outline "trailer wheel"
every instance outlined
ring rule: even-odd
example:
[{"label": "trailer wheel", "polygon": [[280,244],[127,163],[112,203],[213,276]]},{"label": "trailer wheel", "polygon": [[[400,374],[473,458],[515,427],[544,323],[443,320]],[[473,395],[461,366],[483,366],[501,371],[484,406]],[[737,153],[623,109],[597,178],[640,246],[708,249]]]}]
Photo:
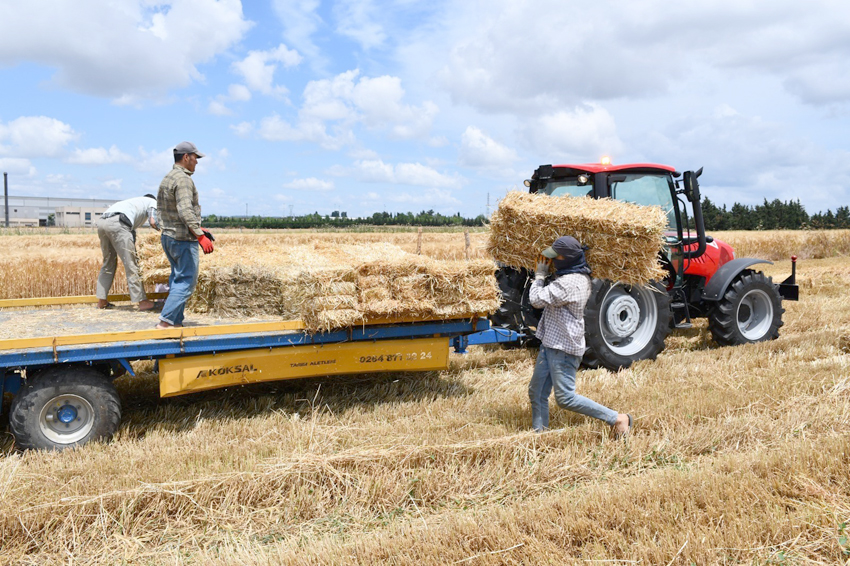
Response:
[{"label": "trailer wheel", "polygon": [[782,299],[770,278],[765,276],[762,272],[745,272],[728,286],[725,294],[709,314],[709,328],[715,341],[724,346],[736,345],[771,340],[778,337],[784,311],[781,304]]},{"label": "trailer wheel", "polygon": [[117,429],[121,415],[120,400],[114,387],[108,378],[93,368],[86,366],[61,366],[46,369],[27,382],[13,399],[9,414],[10,428],[19,449],[41,449],[62,450],[69,447],[82,445],[93,440],[109,440]]},{"label": "trailer wheel", "polygon": [[635,361],[646,359],[655,359],[665,346],[665,339],[670,332],[671,306],[670,298],[663,285],[654,281],[646,286],[626,285],[605,280],[593,279],[591,294],[584,313],[586,343],[587,349],[583,358],[583,364],[590,368],[604,367],[614,371],[628,367]]}]

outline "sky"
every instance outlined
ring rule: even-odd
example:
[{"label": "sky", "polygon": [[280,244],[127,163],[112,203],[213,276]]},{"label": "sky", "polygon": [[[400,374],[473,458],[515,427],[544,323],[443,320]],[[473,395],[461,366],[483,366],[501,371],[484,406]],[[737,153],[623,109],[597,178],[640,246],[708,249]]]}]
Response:
[{"label": "sky", "polygon": [[613,163],[656,162],[684,171],[703,167],[701,193],[716,204],[761,204],[766,199],[799,200],[810,214],[850,204],[850,4],[842,0],[632,0],[628,2],[560,0],[251,0],[0,0],[0,171],[8,172],[10,195],[123,199],[154,192],[173,164],[172,149],[180,141],[192,141],[204,154],[194,176],[204,214],[285,216],[344,211],[350,216],[426,210],[469,216],[489,213],[508,190],[524,190],[523,183],[540,164],[588,163],[609,155]]}]

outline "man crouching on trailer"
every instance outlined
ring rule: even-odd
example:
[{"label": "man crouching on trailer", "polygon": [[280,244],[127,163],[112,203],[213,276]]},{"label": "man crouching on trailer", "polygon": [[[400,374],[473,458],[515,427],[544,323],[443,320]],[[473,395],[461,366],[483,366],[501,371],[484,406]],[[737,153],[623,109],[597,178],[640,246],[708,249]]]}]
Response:
[{"label": "man crouching on trailer", "polygon": [[114,308],[108,300],[108,295],[113,283],[119,256],[124,267],[131,301],[137,303],[139,311],[148,311],[154,308],[154,303],[148,300],[139,273],[138,262],[135,245],[136,239],[136,230],[148,222],[153,229],[160,230],[155,218],[156,198],[150,194],[117,202],[108,208],[97,223],[97,229],[103,257],[103,264],[97,278],[96,291],[99,309]]},{"label": "man crouching on trailer", "polygon": [[[632,424],[631,416],[613,410],[575,393],[576,373],[586,347],[583,313],[591,291],[591,270],[586,261],[584,247],[572,236],[561,236],[543,252],[539,260],[529,295],[532,306],[544,309],[535,336],[542,342],[529,386],[529,396],[531,403],[533,429],[539,433],[549,428],[549,396],[553,388],[555,399],[559,407],[604,421],[609,424],[615,437],[622,438],[629,432]],[[545,281],[552,265],[555,269],[555,278],[546,286]]]},{"label": "man crouching on trailer", "polygon": [[170,264],[169,293],[160,315],[160,322],[155,328],[162,329],[182,326],[185,306],[197,283],[199,267],[199,246],[205,254],[213,252],[213,236],[201,227],[201,211],[197,190],[191,176],[194,172],[199,158],[205,157],[192,142],[182,142],[173,149],[175,165],[160,184],[157,200],[162,232],[161,243]]}]

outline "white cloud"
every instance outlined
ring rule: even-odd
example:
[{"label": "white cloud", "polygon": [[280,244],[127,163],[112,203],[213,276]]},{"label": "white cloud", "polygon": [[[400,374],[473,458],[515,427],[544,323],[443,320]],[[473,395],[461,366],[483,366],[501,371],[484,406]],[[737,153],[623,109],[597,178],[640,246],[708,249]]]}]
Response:
[{"label": "white cloud", "polygon": [[251,92],[245,85],[237,84],[230,84],[227,95],[218,95],[215,99],[211,101],[208,107],[208,111],[212,114],[221,116],[230,115],[233,113],[227,105],[230,102],[245,102],[250,101],[252,97]]},{"label": "white cloud", "polygon": [[703,68],[721,69],[729,79],[756,75],[777,79],[786,91],[811,104],[846,104],[850,95],[850,76],[845,69],[850,54],[850,20],[846,4],[836,0],[814,0],[804,3],[782,0],[683,2],[672,4],[665,0],[637,0],[627,3],[604,1],[590,3],[541,0],[518,2],[511,0],[481,0],[462,3],[445,2],[440,13],[402,48],[411,70],[429,77],[437,76],[457,103],[468,104],[481,111],[496,113],[508,112],[531,116],[594,101],[643,98],[668,93],[677,82],[699,76]]},{"label": "white cloud", "polygon": [[459,161],[462,166],[485,169],[502,169],[517,160],[518,156],[514,150],[497,142],[475,126],[468,126],[461,137],[461,147],[459,153]]},{"label": "white cloud", "polygon": [[102,148],[78,149],[74,150],[66,160],[68,163],[84,165],[102,165],[116,163],[128,163],[133,161],[132,157],[121,151],[114,145],[108,149]]},{"label": "white cloud", "polygon": [[545,155],[547,159],[555,161],[565,158],[577,158],[585,161],[588,156],[616,155],[622,150],[623,144],[619,137],[614,117],[605,109],[597,105],[590,105],[583,108],[576,108],[573,112],[560,111],[523,122],[517,132],[526,145],[540,155]]},{"label": "white cloud", "polygon": [[104,188],[115,191],[120,191],[122,186],[122,179],[111,179],[103,182]]},{"label": "white cloud", "polygon": [[27,177],[34,177],[36,174],[36,168],[31,164],[30,160],[22,158],[0,158],[0,170],[9,173],[10,176],[17,175]]},{"label": "white cloud", "polygon": [[337,149],[355,143],[356,138],[353,130],[356,124],[362,124],[370,129],[387,131],[393,139],[427,138],[438,109],[436,105],[427,101],[420,106],[405,104],[403,100],[405,94],[398,77],[383,76],[375,78],[359,77],[359,70],[350,70],[332,78],[311,81],[305,86],[302,105],[298,112],[297,122],[290,122],[276,113],[262,119],[258,127],[245,122],[233,127],[242,137],[255,133],[260,137],[269,141],[314,142],[327,149]]},{"label": "white cloud", "polygon": [[333,181],[323,180],[313,177],[308,178],[294,179],[287,183],[282,184],[283,188],[311,192],[326,192],[333,191],[335,187]]},{"label": "white cloud", "polygon": [[[135,163],[136,170],[152,173],[160,174],[164,176],[174,166],[173,150],[173,146],[167,149],[159,151],[148,151],[143,148],[139,148],[139,157]],[[204,151],[202,148],[200,151]]]},{"label": "white cloud", "polygon": [[252,24],[243,18],[241,0],[124,0],[120,2],[51,2],[38,8],[27,2],[6,2],[0,20],[0,64],[13,65],[23,62],[32,62],[57,69],[52,82],[62,87],[81,93],[127,101],[159,97],[172,89],[184,87],[202,78],[198,65],[209,61],[241,40]]},{"label": "white cloud", "polygon": [[43,116],[31,116],[27,117],[20,117],[4,125],[0,122],[0,143],[8,142],[10,146],[0,146],[0,154],[11,154],[17,157],[56,157],[64,154],[66,145],[79,138],[79,134],[75,132],[71,126],[56,119]]},{"label": "white cloud", "polygon": [[330,168],[327,173],[340,176],[352,176],[363,182],[412,185],[417,186],[448,188],[460,188],[464,183],[464,179],[456,174],[452,175],[441,173],[431,167],[418,163],[399,163],[395,165],[385,163],[381,160],[357,160],[350,169],[338,166]]},{"label": "white cloud", "polygon": [[353,135],[349,130],[341,131],[334,135],[329,134],[326,127],[322,122],[303,120],[295,127],[275,113],[262,119],[258,128],[254,128],[252,124],[242,123],[235,127],[236,131],[242,135],[249,135],[254,132],[262,139],[267,141],[284,142],[312,142],[317,143],[324,148],[330,150],[337,150],[347,144],[354,143]]},{"label": "white cloud", "polygon": [[[299,64],[302,59],[300,54],[296,51],[289,49],[282,43],[275,49],[267,51],[250,51],[247,57],[241,61],[235,62],[232,66],[235,71],[244,78],[248,89],[267,95],[280,96],[286,95],[288,91],[284,86],[274,85],[274,75],[279,63],[288,68]],[[251,99],[249,91],[243,100]],[[231,91],[230,96],[239,95]],[[242,96],[246,95],[243,91]]]},{"label": "white cloud", "polygon": [[382,45],[386,41],[387,36],[382,25],[375,20],[376,13],[385,8],[376,8],[372,0],[339,0],[334,7],[334,13],[337,24],[337,33],[348,37],[360,44],[363,49],[371,49]]},{"label": "white cloud", "polygon": [[273,7],[284,30],[283,34],[289,44],[318,64],[322,64],[319,58],[319,50],[312,39],[312,35],[324,24],[321,18],[316,12],[319,6],[319,0],[272,0]]},{"label": "white cloud", "polygon": [[396,203],[403,204],[409,204],[419,206],[432,206],[437,209],[442,210],[446,210],[446,205],[459,205],[463,202],[455,197],[452,192],[444,189],[429,189],[427,190],[414,193],[393,192],[386,196],[386,200]]}]

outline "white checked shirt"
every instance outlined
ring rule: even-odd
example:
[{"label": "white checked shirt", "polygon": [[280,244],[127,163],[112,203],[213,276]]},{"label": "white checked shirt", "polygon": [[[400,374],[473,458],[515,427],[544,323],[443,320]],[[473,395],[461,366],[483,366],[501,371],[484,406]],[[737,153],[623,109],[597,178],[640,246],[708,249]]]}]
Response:
[{"label": "white checked shirt", "polygon": [[567,274],[559,277],[545,287],[543,279],[534,279],[529,294],[531,304],[536,308],[543,308],[543,314],[538,325],[536,336],[544,346],[563,351],[574,356],[582,356],[585,350],[583,311],[591,293],[591,278],[583,274]]}]

